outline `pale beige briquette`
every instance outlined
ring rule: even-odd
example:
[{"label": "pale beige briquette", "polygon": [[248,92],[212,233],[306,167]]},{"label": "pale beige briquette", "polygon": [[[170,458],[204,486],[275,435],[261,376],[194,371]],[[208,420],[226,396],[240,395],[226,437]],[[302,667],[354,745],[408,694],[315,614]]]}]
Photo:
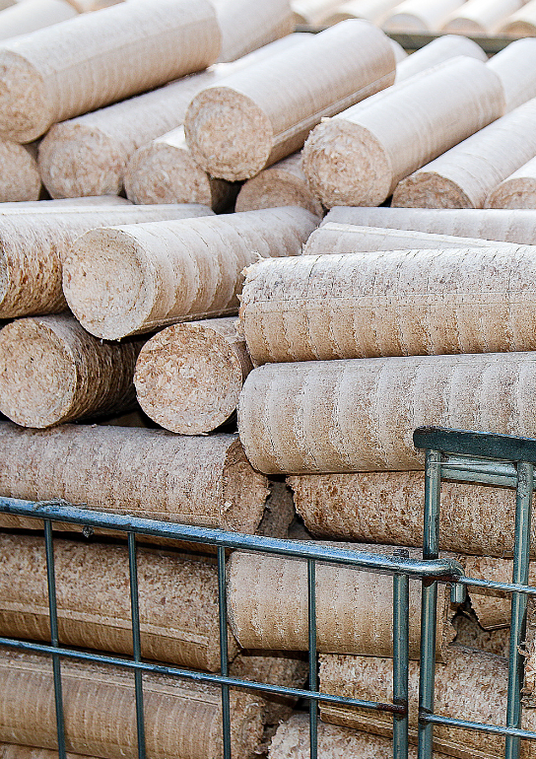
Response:
[{"label": "pale beige briquette", "polygon": [[289,207],[226,215],[210,218],[145,225],[136,225],[94,230],[81,236],[71,248],[63,264],[63,290],[70,308],[86,330],[100,338],[117,339],[133,334],[154,331],[157,327],[182,321],[233,315],[238,312],[238,297],[242,288],[244,267],[263,257],[300,255],[303,244],[318,223],[318,218],[304,209]]},{"label": "pale beige briquette", "polygon": [[[58,759],[58,752],[54,750],[6,743],[0,743],[0,759]],[[66,759],[79,759],[80,755],[67,752]]]},{"label": "pale beige briquette", "polygon": [[293,22],[297,25],[304,25],[316,27],[320,26],[326,23],[328,18],[340,3],[340,0],[291,0],[291,6],[293,14]]},{"label": "pale beige briquette", "polygon": [[[392,759],[393,753],[393,746],[391,740],[382,736],[365,733],[342,727],[319,722],[318,727],[318,744],[319,756],[326,759]],[[305,714],[295,713],[289,720],[280,724],[276,733],[270,744],[268,759],[310,759],[309,742],[309,719]],[[408,749],[408,759],[417,759],[417,749],[410,745]],[[433,752],[433,759],[447,759],[446,755]],[[7,759],[13,759],[10,755]]]},{"label": "pale beige briquette", "polygon": [[[224,84],[209,87],[194,98],[187,111],[185,122],[186,139],[194,158],[202,168],[213,176],[231,181],[250,178],[266,167],[301,148],[310,130],[324,118],[340,111],[392,84],[394,80],[396,64],[393,50],[386,35],[365,21],[351,20],[336,25],[279,54],[228,77]],[[355,49],[360,49],[360,56],[355,56]]]},{"label": "pale beige briquette", "polygon": [[397,32],[408,33],[438,31],[442,28],[444,22],[451,12],[463,5],[464,0],[405,0],[394,8],[393,12],[382,22],[382,28],[389,33]]},{"label": "pale beige briquette", "polygon": [[[204,203],[218,212],[227,210],[236,196],[238,188],[236,184],[211,177],[195,162],[186,143],[183,126],[181,125],[139,148],[131,157],[124,172],[124,185],[127,196],[135,203]],[[212,81],[216,81],[246,66],[289,48],[301,42],[305,35],[296,33],[288,35],[257,50],[232,63],[219,64],[211,69],[213,77]]]},{"label": "pale beige briquette", "polygon": [[0,40],[5,40],[23,34],[29,33],[77,16],[77,10],[66,0],[24,0],[0,13]]},{"label": "pale beige briquette", "polygon": [[441,31],[450,33],[486,36],[496,34],[506,18],[521,8],[526,0],[469,0],[450,15],[443,25]]},{"label": "pale beige briquette", "polygon": [[485,208],[508,209],[536,209],[536,158],[533,158],[495,187],[488,195],[485,202]]},{"label": "pale beige briquette", "polygon": [[[351,474],[312,475],[287,478],[293,491],[296,509],[310,532],[317,537],[385,544],[394,542],[401,545],[420,547],[423,540],[424,472],[420,471],[378,472]],[[512,556],[514,545],[515,494],[512,490],[465,483],[442,482],[441,494],[440,549],[469,554],[479,554],[487,556]],[[533,525],[532,534],[536,546],[536,525]],[[532,554],[536,559],[536,547]]]},{"label": "pale beige briquette", "polygon": [[499,33],[507,36],[516,37],[536,36],[536,0],[531,0],[510,16],[500,28]]},{"label": "pale beige briquette", "polygon": [[262,171],[255,177],[247,180],[240,190],[236,202],[236,212],[255,210],[263,208],[277,207],[290,205],[303,207],[315,214],[321,216],[323,212],[322,206],[310,190],[306,177],[302,169],[302,160],[301,153],[297,152]]},{"label": "pale beige briquette", "polygon": [[32,208],[22,213],[12,207],[0,216],[0,318],[12,318],[29,315],[58,313],[68,308],[62,289],[62,262],[77,238],[89,230],[117,224],[132,224],[211,215],[212,211],[205,206],[193,205],[134,206],[113,204],[112,206],[98,205],[85,208],[79,206],[46,208],[42,210]]},{"label": "pale beige briquette", "polygon": [[413,76],[320,124],[312,131],[303,148],[303,167],[311,189],[327,208],[337,205],[379,205],[392,193],[398,182],[424,164],[497,119],[504,111],[504,96],[500,80],[484,63],[476,59],[460,56]]},{"label": "pale beige briquette", "polygon": [[[222,318],[172,325],[158,333],[146,342],[137,360],[134,379],[138,401],[144,412],[162,427],[181,434],[196,435],[210,432],[228,421],[235,412],[243,383],[252,368],[244,339],[237,331],[237,321],[234,317]],[[0,384],[0,411],[2,409]]]},{"label": "pale beige briquette", "polygon": [[259,262],[247,269],[241,301],[240,322],[249,352],[255,365],[271,362],[281,362],[449,354],[494,353],[536,350],[536,246],[490,245],[472,248],[460,240],[456,248],[423,249],[333,253]]},{"label": "pale beige briquette", "polygon": [[[217,671],[220,666],[218,611],[218,575],[216,563],[199,559],[188,559],[174,553],[137,548],[141,649],[141,657],[207,671]],[[126,547],[55,539],[54,544],[59,640],[59,644],[132,655],[132,639],[128,551]],[[45,543],[43,537],[0,534],[0,631],[3,636],[34,640],[50,641],[50,632]],[[239,650],[229,630],[228,641],[230,661]]]},{"label": "pale beige briquette", "polygon": [[[229,624],[241,648],[260,650],[308,651],[307,561],[262,554],[235,552],[228,561],[228,588]],[[392,656],[392,627],[393,583],[390,577],[339,565],[335,566],[318,562],[316,578],[317,644],[320,652]],[[441,590],[439,596],[437,644],[438,659],[443,658],[447,644],[454,639],[455,632],[449,619],[455,614],[450,608],[448,592]],[[419,583],[411,581],[409,614],[410,636],[410,658],[419,658],[421,591]],[[346,547],[356,551],[393,554],[394,547],[352,544]],[[412,549],[410,552],[414,559],[423,554]]]},{"label": "pale beige briquette", "polygon": [[97,10],[101,10],[125,1],[126,0],[68,0],[73,7],[80,13],[86,13],[93,12]]},{"label": "pale beige briquette", "polygon": [[489,193],[502,181],[536,155],[536,133],[534,129],[534,121],[536,117],[536,97],[466,139],[400,182],[393,194],[392,206],[396,207],[439,208],[482,208]]},{"label": "pale beige briquette", "polygon": [[234,61],[244,55],[280,38],[290,34],[294,29],[294,21],[289,0],[265,0],[261,3],[256,0],[218,0],[215,4],[218,23],[221,34],[221,49],[218,60],[222,62]]},{"label": "pale beige briquette", "polygon": [[338,6],[335,12],[325,19],[325,25],[331,25],[349,19],[357,18],[367,20],[376,24],[380,24],[394,7],[399,4],[399,0],[349,0]]},{"label": "pale beige briquette", "polygon": [[364,208],[338,207],[332,209],[321,222],[320,227],[328,223],[334,223],[395,229],[457,236],[531,245],[536,244],[536,212],[529,210],[513,210],[509,211],[489,209],[417,209],[395,208]]},{"label": "pale beige briquette", "polygon": [[163,430],[109,426],[64,425],[45,431],[25,429],[3,421],[0,426],[3,455],[0,470],[0,490],[5,496],[35,501],[60,499],[92,509],[152,519],[253,533],[260,524],[269,492],[267,479],[253,470],[246,459],[237,435],[223,434],[195,437],[178,436]]},{"label": "pale beige briquette", "polygon": [[486,53],[476,42],[460,35],[450,35],[446,34],[439,37],[413,53],[397,66],[396,84],[420,72],[461,55],[471,57],[484,62],[488,60]]},{"label": "pale beige briquette", "polygon": [[[449,717],[502,726],[504,724],[507,699],[508,673],[507,661],[502,657],[452,645],[447,663],[436,666],[434,712]],[[392,660],[379,658],[324,655],[320,657],[320,690],[326,693],[367,700],[392,701]],[[503,759],[505,737],[442,725],[434,725],[434,749],[461,759]],[[321,720],[386,736],[392,735],[392,716],[387,713],[375,712],[322,703]],[[417,743],[417,708],[419,701],[419,667],[417,662],[409,662],[409,734],[411,743]],[[525,710],[522,717],[522,727],[527,730],[536,730],[536,711]],[[525,759],[533,759],[536,755],[536,743],[527,740],[522,746],[521,756]]]},{"label": "pale beige briquette", "polygon": [[44,428],[65,422],[126,412],[136,407],[136,396],[133,380],[136,361],[143,344],[142,340],[132,340],[121,343],[108,343],[89,335],[70,314],[17,319],[0,330],[0,412],[22,427]]},{"label": "pale beige briquette", "polygon": [[424,454],[413,447],[412,436],[415,428],[425,425],[534,437],[536,433],[536,410],[533,403],[536,378],[536,353],[505,353],[499,354],[448,355],[424,357],[383,358],[277,364],[267,364],[252,371],[246,380],[241,394],[238,413],[240,437],[247,456],[255,469],[271,474],[303,474],[415,470],[423,468]]},{"label": "pale beige briquette", "polygon": [[397,66],[401,61],[405,60],[408,56],[408,54],[401,44],[392,39],[391,40],[391,45],[393,49]]},{"label": "pale beige briquette", "polygon": [[0,10],[3,10],[8,8],[16,4],[18,0],[0,0]]},{"label": "pale beige briquette", "polygon": [[[0,139],[0,163],[2,170],[0,177],[0,203],[14,201],[38,201],[42,185],[36,158],[28,148],[13,141]],[[22,7],[25,3],[21,3],[16,8]]]},{"label": "pale beige briquette", "polygon": [[51,212],[68,210],[73,206],[83,209],[85,207],[106,205],[111,206],[131,205],[131,202],[125,198],[117,196],[106,195],[102,196],[84,197],[64,199],[24,201],[14,202],[4,202],[0,203],[0,215],[7,213],[33,213],[42,212],[51,213]]},{"label": "pale beige briquette", "polygon": [[489,60],[487,66],[499,76],[505,93],[506,105],[506,114],[526,102],[536,97],[536,39],[523,39],[511,43],[500,52]]},{"label": "pale beige briquette", "polygon": [[[137,742],[134,675],[123,669],[100,664],[63,660],[61,664],[65,720],[66,749],[79,754],[100,756],[109,759],[137,759]],[[217,686],[189,682],[173,677],[144,672],[143,679],[146,751],[148,756],[172,759],[220,759],[222,751],[221,689]],[[52,749],[57,747],[52,666],[50,658],[2,649],[0,653],[0,740]],[[231,715],[231,743],[233,755],[237,757],[250,756],[262,738],[264,701],[255,694],[232,690],[230,695]]]},{"label": "pale beige briquette", "polygon": [[96,13],[88,13],[3,44],[0,51],[0,135],[21,142],[30,142],[45,133],[53,124],[165,83],[184,75],[204,68],[214,62],[219,54],[221,39],[214,8],[208,0],[154,0],[150,3],[141,2],[123,3]]}]

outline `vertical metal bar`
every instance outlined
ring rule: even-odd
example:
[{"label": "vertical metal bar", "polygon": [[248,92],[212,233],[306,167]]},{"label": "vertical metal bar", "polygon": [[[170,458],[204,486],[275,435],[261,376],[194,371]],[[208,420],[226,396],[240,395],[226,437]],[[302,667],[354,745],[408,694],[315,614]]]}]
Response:
[{"label": "vertical metal bar", "polygon": [[[408,707],[409,689],[408,685],[409,669],[409,579],[407,575],[394,574],[393,579],[393,704],[405,706],[406,712],[405,716],[393,715],[393,759],[408,759]],[[405,552],[409,557],[409,552]]]},{"label": "vertical metal bar", "polygon": [[[434,703],[436,635],[437,582],[423,583],[422,592],[420,669],[419,708],[419,736],[418,759],[432,759],[433,751],[433,726],[421,718],[433,713]],[[426,450],[423,556],[425,560],[437,559],[439,552],[439,531],[441,472],[441,452],[434,450]]]},{"label": "vertical metal bar", "polygon": [[[517,465],[518,480],[516,498],[515,540],[512,583],[527,585],[529,580],[530,535],[534,469],[533,464],[520,461]],[[511,609],[511,630],[510,637],[508,694],[506,723],[508,727],[521,727],[521,691],[523,675],[523,659],[518,650],[524,639],[526,622],[527,595],[515,592],[512,596]],[[520,752],[520,739],[513,736],[506,736],[505,755],[506,759],[518,759]]]},{"label": "vertical metal bar", "polygon": [[[309,691],[318,691],[317,652],[317,630],[316,607],[316,561],[313,559],[308,559],[308,632],[309,654]],[[318,755],[318,701],[311,699],[309,703],[310,725],[310,759],[317,759]]]},{"label": "vertical metal bar", "polygon": [[[45,544],[47,571],[48,599],[49,606],[51,643],[54,647],[59,647],[59,638],[57,612],[57,601],[55,577],[54,552],[52,526],[50,520],[44,520]],[[52,655],[55,703],[56,723],[59,759],[66,759],[65,731],[60,658],[56,653]]]},{"label": "vertical metal bar", "polygon": [[[219,624],[220,646],[220,665],[221,673],[224,677],[229,675],[228,647],[227,628],[227,594],[226,583],[225,548],[219,545],[217,550],[218,570]],[[230,690],[227,684],[221,684],[222,702],[223,747],[223,759],[231,759],[231,734],[230,711]]]},{"label": "vertical metal bar", "polygon": [[[133,646],[133,655],[134,661],[141,662],[141,649],[139,603],[138,579],[136,547],[136,539],[135,532],[128,531],[128,540],[129,566]],[[135,683],[136,713],[138,755],[139,759],[145,759],[146,751],[144,717],[143,688],[143,678],[141,670],[134,669]]]}]

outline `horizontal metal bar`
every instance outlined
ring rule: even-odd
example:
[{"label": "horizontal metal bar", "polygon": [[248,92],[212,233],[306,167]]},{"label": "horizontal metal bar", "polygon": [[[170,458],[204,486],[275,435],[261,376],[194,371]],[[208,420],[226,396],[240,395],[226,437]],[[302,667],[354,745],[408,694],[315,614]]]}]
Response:
[{"label": "horizontal metal bar", "polygon": [[525,739],[536,740],[536,732],[532,732],[512,727],[511,728],[468,721],[459,719],[443,717],[443,716],[427,714],[421,714],[420,721],[430,723],[483,732],[500,735],[509,735]]},{"label": "horizontal metal bar", "polygon": [[442,469],[442,479],[450,481],[468,482],[496,487],[515,489],[517,484],[517,479],[506,476],[480,473],[477,471],[472,472],[469,470],[461,471],[454,468],[446,467]]},{"label": "horizontal metal bar", "polygon": [[196,682],[210,683],[218,685],[226,684],[232,687],[254,690],[280,695],[307,699],[340,705],[405,715],[407,711],[403,706],[380,702],[373,702],[336,696],[312,691],[244,680],[238,678],[183,669],[178,667],[153,663],[144,661],[138,662],[133,660],[65,647],[54,647],[48,644],[43,644],[0,637],[0,645],[38,653],[55,654],[69,658],[116,666],[134,670],[138,670],[177,677]]},{"label": "horizontal metal bar", "polygon": [[406,559],[401,557],[372,554],[317,544],[271,538],[180,524],[171,522],[167,523],[125,515],[104,513],[81,508],[60,501],[34,502],[5,498],[0,498],[0,512],[48,520],[88,525],[94,528],[110,529],[200,543],[209,543],[217,546],[276,554],[296,558],[309,558],[331,563],[344,564],[374,572],[389,574],[399,573],[418,578],[428,578],[446,582],[455,581],[463,575],[463,569],[457,561],[444,559],[430,561]]},{"label": "horizontal metal bar", "polygon": [[457,583],[468,586],[478,587],[485,589],[501,591],[510,593],[515,592],[519,592],[528,595],[536,595],[536,588],[528,586],[511,583],[504,583],[493,581],[472,578],[465,576],[456,581]]},{"label": "horizontal metal bar", "polygon": [[495,459],[510,462],[536,462],[536,439],[506,435],[477,432],[436,427],[422,427],[415,430],[413,434],[413,441],[416,448],[438,450],[445,453],[458,454],[486,459]]}]

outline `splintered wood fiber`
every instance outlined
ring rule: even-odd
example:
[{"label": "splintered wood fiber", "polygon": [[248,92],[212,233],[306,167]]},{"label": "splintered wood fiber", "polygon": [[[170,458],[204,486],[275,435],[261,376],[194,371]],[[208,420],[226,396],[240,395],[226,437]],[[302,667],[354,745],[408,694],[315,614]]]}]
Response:
[{"label": "splintered wood fiber", "polygon": [[[224,84],[209,87],[194,98],[188,109],[185,120],[186,139],[195,159],[203,169],[213,176],[231,181],[251,178],[264,168],[301,148],[310,130],[324,117],[330,116],[392,84],[395,76],[395,56],[388,39],[380,30],[363,21],[349,20],[301,42],[290,49],[228,77]],[[360,49],[360,55],[356,57],[355,50]]]},{"label": "splintered wood fiber", "polygon": [[216,4],[216,13],[221,35],[221,49],[218,60],[222,62],[232,61],[294,31],[294,20],[289,0],[265,0],[261,3],[256,0],[219,0]]},{"label": "splintered wood fiber", "polygon": [[328,17],[324,22],[328,25],[335,24],[348,19],[364,19],[376,24],[380,24],[394,7],[399,4],[399,0],[349,0],[338,6],[335,12]]},{"label": "splintered wood fiber", "polygon": [[430,31],[439,31],[449,14],[464,4],[464,0],[406,0],[396,6],[393,12],[382,24],[382,28],[388,32],[399,32],[414,33]]},{"label": "splintered wood fiber", "polygon": [[[289,478],[288,482],[294,492],[296,510],[303,519],[308,530],[317,537],[385,544],[393,543],[417,547],[423,544],[424,475],[421,470],[401,472],[376,472],[353,474],[312,475]],[[515,495],[513,490],[466,483],[443,482],[441,492],[440,547],[444,550],[488,556],[512,556],[514,547]],[[532,556],[536,558],[536,523],[531,528],[534,547]]]},{"label": "splintered wood fiber", "polygon": [[442,27],[442,31],[459,34],[486,35],[496,34],[507,17],[521,8],[526,0],[468,0],[463,6],[452,13]]},{"label": "splintered wood fiber", "polygon": [[536,606],[532,597],[529,595],[527,603],[527,619],[526,634],[525,653],[526,657],[523,688],[522,693],[524,696],[523,705],[535,708],[536,684]]},{"label": "splintered wood fiber", "polygon": [[[324,759],[347,759],[352,756],[356,759],[392,759],[393,753],[393,747],[392,740],[378,735],[374,735],[320,722],[318,726],[318,745],[319,755]],[[304,714],[295,713],[288,721],[281,723],[270,745],[268,759],[310,759],[309,742],[309,718]],[[417,748],[409,745],[408,759],[417,759]],[[433,759],[446,759],[446,755],[433,752]]]},{"label": "splintered wood fiber", "polygon": [[244,340],[237,332],[237,320],[233,317],[171,325],[146,342],[137,360],[134,380],[139,404],[148,416],[164,428],[181,434],[194,435],[210,432],[223,424],[235,413],[242,385],[252,366]]},{"label": "splintered wood fiber", "polygon": [[510,627],[506,627],[488,630],[481,627],[476,618],[476,614],[464,613],[456,616],[453,621],[456,631],[456,637],[455,642],[456,646],[461,646],[505,657],[509,657],[510,631]]},{"label": "splintered wood fiber", "polygon": [[27,427],[42,428],[69,421],[126,412],[136,406],[136,396],[133,381],[136,360],[143,344],[141,340],[132,340],[121,343],[107,343],[89,335],[69,313],[50,316],[25,318],[11,322],[0,331],[0,411],[17,424]]},{"label": "splintered wood fiber", "polygon": [[[207,671],[217,671],[220,666],[218,614],[218,578],[216,565],[202,560],[186,559],[175,554],[138,548],[137,554],[142,657]],[[60,644],[132,655],[132,640],[128,551],[126,547],[93,543],[89,544],[55,539],[54,547],[59,634]],[[50,634],[45,543],[42,537],[0,534],[0,630],[2,635],[25,639],[50,641]],[[234,658],[239,648],[230,631],[228,641],[230,659]]]},{"label": "splintered wood fiber", "polygon": [[471,57],[484,62],[488,60],[487,55],[477,43],[461,35],[444,35],[430,42],[409,56],[397,66],[396,84],[420,72],[461,55]]},{"label": "splintered wood fiber", "polygon": [[[135,203],[202,203],[212,207],[216,211],[225,211],[235,198],[238,189],[236,185],[210,176],[194,160],[186,143],[183,125],[179,126],[177,121],[177,127],[141,147],[131,156],[124,173],[124,185],[127,196]],[[231,63],[219,64],[211,68],[212,82],[217,81],[244,67],[289,48],[301,42],[305,34],[294,33],[275,41]]]},{"label": "splintered wood fiber", "polygon": [[236,315],[246,266],[263,257],[300,255],[302,246],[318,223],[318,218],[303,208],[286,207],[195,220],[94,230],[80,237],[71,248],[63,267],[63,290],[69,306],[77,318],[90,333],[105,339],[118,339],[133,334],[153,331],[160,326],[182,321]]},{"label": "splintered wood fiber", "polygon": [[265,365],[252,371],[246,380],[241,395],[238,414],[240,438],[248,458],[256,470],[271,474],[304,474],[415,470],[424,468],[424,454],[413,447],[412,436],[415,428],[425,425],[533,437],[536,433],[536,411],[534,404],[536,381],[536,353],[505,353],[500,354],[448,355],[425,357],[381,358]]},{"label": "splintered wood fiber", "polygon": [[60,499],[92,509],[152,519],[253,533],[261,521],[269,492],[266,477],[254,472],[245,457],[237,435],[222,434],[198,437],[183,437],[161,430],[99,426],[65,425],[46,431],[25,429],[3,421],[0,426],[3,455],[0,471],[0,491],[7,496],[34,501]]},{"label": "splintered wood fiber", "polygon": [[0,318],[13,318],[30,315],[58,313],[66,309],[67,305],[62,289],[62,262],[76,239],[89,230],[104,226],[185,218],[211,215],[212,211],[204,206],[193,205],[171,206],[140,206],[114,204],[110,207],[97,205],[84,208],[77,206],[52,208],[50,214],[47,207],[43,210],[31,208],[22,213],[13,208],[0,215]]},{"label": "splintered wood fiber", "polygon": [[[2,168],[0,175],[0,203],[12,201],[38,201],[41,189],[41,180],[36,159],[26,146],[20,145],[13,141],[0,139],[0,164]],[[15,9],[24,7],[25,2],[17,5]],[[32,0],[25,0],[31,3]]]},{"label": "splintered wood fiber", "polygon": [[507,36],[516,37],[536,36],[536,0],[533,0],[523,6],[505,21],[499,30],[499,34],[503,34]]},{"label": "splintered wood fiber", "polygon": [[[64,659],[61,664],[65,721],[66,747],[68,751],[110,759],[138,759],[134,680],[133,674],[122,669],[93,663],[80,663]],[[221,688],[216,686],[194,683],[146,672],[143,679],[146,748],[148,756],[176,759],[219,759],[223,756],[222,737]],[[0,660],[0,741],[55,749],[57,745],[52,666],[50,657],[43,657],[2,649]],[[261,697],[232,689],[230,697],[232,754],[236,757],[245,757],[253,753],[262,736],[264,703]]]},{"label": "splintered wood fiber", "polygon": [[293,20],[295,24],[300,25],[320,26],[326,22],[329,15],[340,4],[340,0],[292,0],[291,5],[293,13]]},{"label": "splintered wood fiber", "polygon": [[0,41],[41,29],[77,16],[77,12],[73,6],[65,0],[25,0],[1,12],[0,19]]},{"label": "splintered wood fiber", "polygon": [[301,153],[297,152],[278,162],[247,181],[239,192],[236,202],[236,211],[240,212],[272,207],[291,206],[299,206],[305,208],[315,214],[321,216],[323,212],[322,206],[310,190],[303,170]]},{"label": "splintered wood fiber", "polygon": [[395,208],[361,208],[339,207],[331,210],[320,224],[320,228],[328,223],[350,224],[361,226],[377,227],[449,235],[532,245],[536,244],[536,212],[529,210],[514,210],[510,211],[487,209],[405,209]]},{"label": "splintered wood fiber", "polygon": [[485,208],[508,209],[536,209],[536,158],[533,158],[523,166],[504,180],[491,191],[487,197],[485,204]]},{"label": "splintered wood fiber", "polygon": [[[508,672],[505,658],[452,645],[447,663],[436,665],[434,713],[449,717],[489,724],[504,725],[506,714]],[[392,701],[392,660],[368,657],[334,656],[320,656],[320,690],[325,693],[359,699]],[[503,759],[505,737],[441,725],[434,725],[434,749],[461,759]],[[392,735],[392,716],[387,713],[367,711],[323,703],[321,707],[321,720],[386,736]],[[417,662],[409,662],[409,736],[412,743],[417,743],[417,706],[419,702],[419,666]],[[522,720],[523,729],[536,730],[536,713],[532,710],[524,710]],[[521,756],[525,759],[533,759],[536,755],[536,744],[531,740],[522,743]]]},{"label": "splintered wood fiber", "polygon": [[457,248],[377,251],[321,255],[307,255],[292,259],[274,259],[256,264],[248,269],[241,300],[240,319],[249,352],[254,363],[302,361],[444,354],[493,353],[536,350],[536,248],[532,246],[494,246],[473,248],[461,245]]},{"label": "splintered wood fiber", "polygon": [[534,128],[534,121],[536,117],[536,98],[509,113],[449,150],[402,181],[394,191],[392,203],[394,207],[442,208],[482,208],[489,193],[502,181],[536,155],[536,134]]},{"label": "splintered wood fiber", "polygon": [[401,179],[496,119],[504,113],[504,98],[500,79],[479,60],[460,56],[411,77],[320,124],[310,134],[303,151],[303,167],[311,188],[327,208],[337,205],[377,206],[391,194]]},{"label": "splintered wood fiber", "polygon": [[209,0],[155,0],[151,3],[139,2],[122,3],[97,13],[83,14],[14,41],[5,42],[0,52],[0,72],[3,85],[0,91],[0,135],[22,142],[31,141],[43,134],[55,123],[144,91],[210,65],[218,57],[221,39],[214,9]]},{"label": "splintered wood fiber", "polygon": [[[269,650],[308,651],[307,561],[283,558],[279,556],[234,552],[228,563],[228,588],[229,622],[239,645],[244,649]],[[392,630],[393,586],[391,577],[358,570],[347,566],[331,565],[319,562],[317,566],[316,595],[317,617],[317,645],[320,652],[392,656]],[[442,660],[448,643],[456,636],[450,621],[451,613],[448,592],[440,592],[438,612],[437,657]],[[410,583],[410,657],[419,657],[421,588],[418,582]],[[373,551],[392,555],[394,549],[369,545],[352,544],[351,549],[368,552]],[[412,555],[417,558],[421,552],[411,550]]]}]

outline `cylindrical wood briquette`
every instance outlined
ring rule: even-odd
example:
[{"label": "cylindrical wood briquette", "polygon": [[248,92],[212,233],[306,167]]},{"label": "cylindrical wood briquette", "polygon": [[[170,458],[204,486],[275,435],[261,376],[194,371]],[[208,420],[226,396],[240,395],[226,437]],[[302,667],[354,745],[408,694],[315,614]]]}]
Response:
[{"label": "cylindrical wood briquette", "polygon": [[397,83],[450,59],[461,55],[471,57],[487,63],[488,58],[482,47],[472,40],[460,35],[447,34],[439,37],[413,53],[397,66],[396,79]]},{"label": "cylindrical wood briquette", "polygon": [[5,40],[20,35],[29,33],[52,25],[77,16],[77,10],[66,0],[24,0],[2,11],[0,15],[0,40]]},{"label": "cylindrical wood briquette", "polygon": [[[3,168],[0,177],[0,203],[12,201],[38,201],[42,184],[36,158],[29,149],[25,146],[9,140],[0,140],[0,164]],[[25,4],[21,3],[17,8]]]},{"label": "cylindrical wood briquette", "polygon": [[327,25],[335,24],[348,19],[362,19],[367,20],[378,25],[385,19],[387,15],[395,6],[399,4],[399,0],[348,0],[337,7],[335,12],[326,18],[324,22]]},{"label": "cylindrical wood briquette", "polygon": [[382,28],[388,32],[417,33],[422,32],[439,31],[450,13],[463,5],[464,0],[405,0],[394,8],[393,12],[382,24]]},{"label": "cylindrical wood briquette", "polygon": [[498,32],[506,18],[520,9],[526,0],[469,0],[460,7],[454,11],[443,24],[442,31],[450,33],[473,35],[492,35]]},{"label": "cylindrical wood briquette", "polygon": [[289,0],[264,0],[259,5],[258,0],[218,0],[215,4],[218,23],[221,34],[221,49],[218,61],[223,62],[234,61],[244,55],[278,39],[291,34],[294,29],[294,20]]},{"label": "cylindrical wood briquette", "polygon": [[536,209],[536,158],[532,158],[527,163],[504,180],[488,194],[485,203],[485,208],[506,209]]},{"label": "cylindrical wood briquette", "polygon": [[498,33],[513,37],[532,37],[536,36],[536,0],[532,0],[525,4],[517,11],[508,18],[498,31]]}]

